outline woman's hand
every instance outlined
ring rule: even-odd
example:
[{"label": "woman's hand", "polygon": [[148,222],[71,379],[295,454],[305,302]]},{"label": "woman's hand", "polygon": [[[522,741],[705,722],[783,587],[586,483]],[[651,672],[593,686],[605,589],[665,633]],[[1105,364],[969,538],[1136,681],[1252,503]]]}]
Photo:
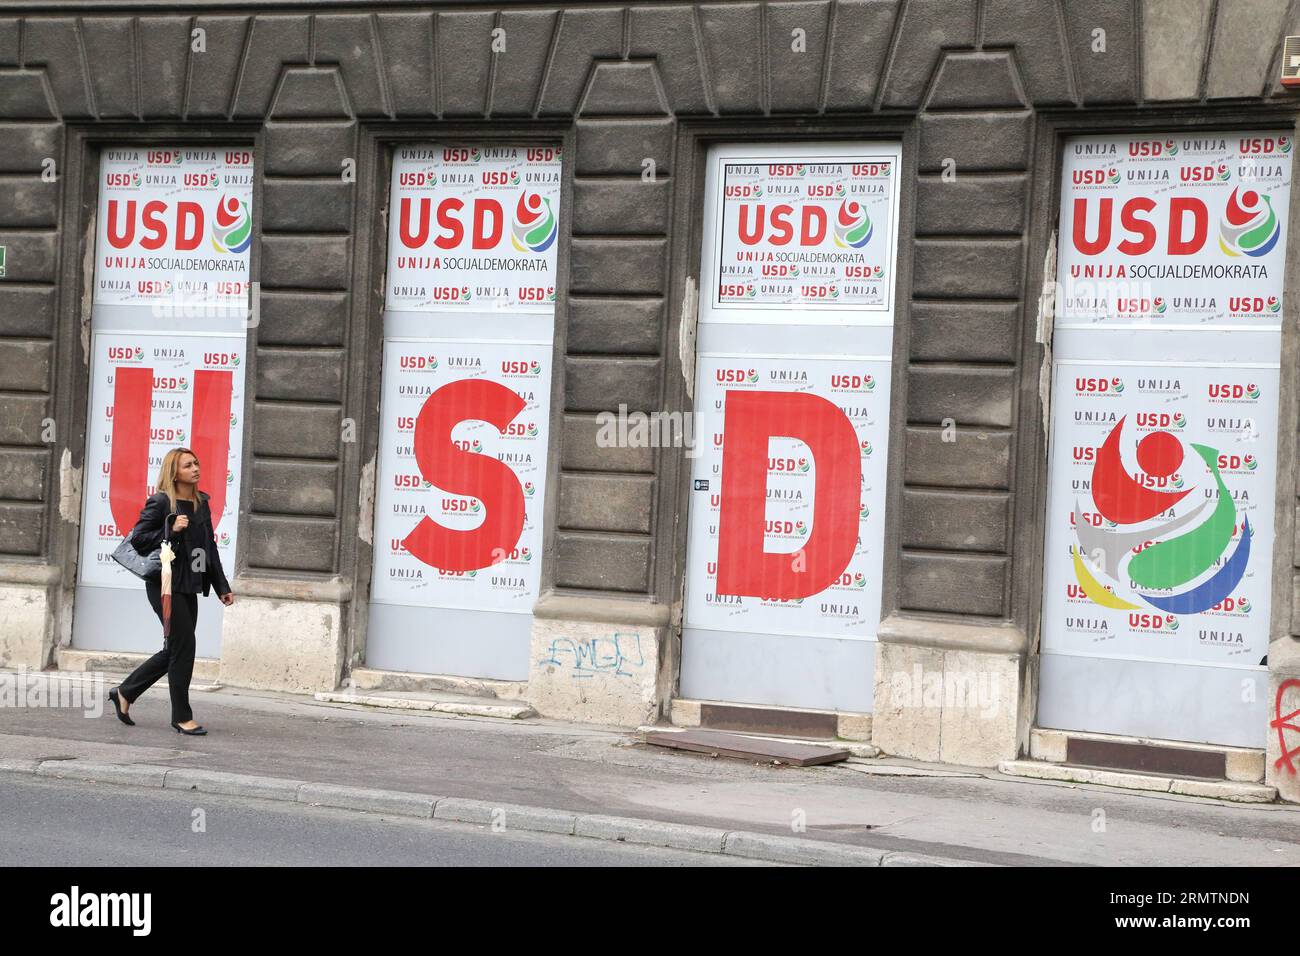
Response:
[{"label": "woman's hand", "polygon": [[188,527],[188,516],[182,515],[178,515],[174,520],[172,527],[173,534],[174,533],[181,531]]},{"label": "woman's hand", "polygon": [[220,599],[223,605],[229,606],[234,603],[234,596],[233,592],[228,592],[220,596]]}]

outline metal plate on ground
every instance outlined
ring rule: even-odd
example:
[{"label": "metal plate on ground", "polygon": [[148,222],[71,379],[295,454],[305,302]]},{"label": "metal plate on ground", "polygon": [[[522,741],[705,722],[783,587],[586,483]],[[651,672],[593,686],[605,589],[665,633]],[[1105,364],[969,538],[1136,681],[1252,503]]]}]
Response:
[{"label": "metal plate on ground", "polygon": [[808,744],[802,744],[763,739],[719,731],[697,729],[672,732],[650,732],[645,734],[645,743],[675,749],[755,760],[776,761],[796,766],[813,766],[846,760],[850,755],[849,751]]}]

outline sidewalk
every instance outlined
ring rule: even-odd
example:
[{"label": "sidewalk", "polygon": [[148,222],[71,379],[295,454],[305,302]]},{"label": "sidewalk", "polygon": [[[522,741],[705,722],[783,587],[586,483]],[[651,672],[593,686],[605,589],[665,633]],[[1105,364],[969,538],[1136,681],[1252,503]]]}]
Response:
[{"label": "sidewalk", "polygon": [[109,704],[98,719],[87,719],[79,709],[0,707],[0,761],[78,760],[104,764],[213,771],[446,798],[749,832],[810,841],[832,853],[837,846],[978,863],[1021,865],[1300,865],[1300,808],[1284,805],[1251,805],[1008,777],[992,771],[891,760],[863,760],[817,768],[770,767],[646,747],[634,732],[532,719],[512,720],[377,709],[296,696],[226,688],[190,696],[197,720],[210,730],[208,737],[182,737],[170,728],[166,690],[161,682],[131,708],[135,728],[118,723]]}]

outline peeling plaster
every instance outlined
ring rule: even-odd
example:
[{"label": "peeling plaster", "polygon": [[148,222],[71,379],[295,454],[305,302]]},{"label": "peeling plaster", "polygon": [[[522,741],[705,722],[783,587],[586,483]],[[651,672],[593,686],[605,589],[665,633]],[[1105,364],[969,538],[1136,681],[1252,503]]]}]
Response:
[{"label": "peeling plaster", "polygon": [[1050,397],[1052,370],[1052,357],[1051,344],[1054,326],[1057,285],[1056,278],[1057,254],[1057,233],[1054,229],[1050,236],[1044,259],[1042,288],[1039,296],[1035,336],[1035,341],[1043,347],[1043,354],[1039,372],[1039,394],[1044,438],[1050,437],[1051,408]]},{"label": "peeling plaster", "polygon": [[82,268],[83,286],[80,314],[80,341],[83,357],[83,365],[88,367],[90,363],[90,342],[94,279],[94,259],[97,210],[92,209],[87,213],[85,233],[83,237],[83,246],[84,250]]},{"label": "peeling plaster", "polygon": [[360,478],[358,536],[365,544],[373,546],[373,533],[374,509],[376,456],[372,456],[362,469]]},{"label": "peeling plaster", "polygon": [[64,448],[60,460],[59,473],[60,487],[59,510],[61,519],[73,525],[79,525],[81,494],[82,468],[73,468],[70,448]]},{"label": "peeling plaster", "polygon": [[694,277],[687,277],[684,291],[679,332],[679,359],[685,381],[688,398],[693,398],[694,381],[696,358],[696,336],[698,301],[698,294]]}]

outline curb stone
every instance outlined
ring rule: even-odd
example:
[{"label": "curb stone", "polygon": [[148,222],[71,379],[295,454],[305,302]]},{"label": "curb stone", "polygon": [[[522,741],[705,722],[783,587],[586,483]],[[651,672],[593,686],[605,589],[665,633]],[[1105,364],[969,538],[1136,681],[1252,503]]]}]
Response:
[{"label": "curb stone", "polygon": [[486,825],[495,824],[499,818],[502,827],[570,835],[574,834],[576,814],[558,810],[459,798],[439,799],[433,815],[435,819]]},{"label": "curb stone", "polygon": [[427,795],[325,784],[304,783],[297,787],[297,802],[354,810],[382,812],[428,819],[432,818],[434,807],[440,798]]},{"label": "curb stone", "polygon": [[185,768],[168,770],[163,785],[165,789],[190,790],[209,793],[291,801],[296,801],[301,784],[297,781],[261,776],[236,774]]},{"label": "curb stone", "polygon": [[880,866],[886,853],[876,849],[824,843],[804,839],[741,831],[730,831],[726,835],[722,852],[728,855],[779,862],[807,865],[848,866]]},{"label": "curb stone", "polygon": [[727,831],[715,828],[599,815],[578,816],[574,833],[577,836],[713,853],[722,853]]},{"label": "curb stone", "polygon": [[34,772],[39,776],[55,777],[151,787],[161,789],[166,775],[171,768],[140,764],[107,764],[77,760],[47,760],[41,762]]},{"label": "curb stone", "polygon": [[893,852],[747,831],[735,831],[635,818],[576,813],[538,807],[335,785],[189,768],[173,768],[141,764],[104,764],[85,761],[0,758],[0,772],[174,790],[191,789],[213,793],[456,822],[491,825],[497,812],[504,813],[503,823],[508,828],[727,855],[777,863],[842,866],[947,866],[992,865],[914,853]]}]

